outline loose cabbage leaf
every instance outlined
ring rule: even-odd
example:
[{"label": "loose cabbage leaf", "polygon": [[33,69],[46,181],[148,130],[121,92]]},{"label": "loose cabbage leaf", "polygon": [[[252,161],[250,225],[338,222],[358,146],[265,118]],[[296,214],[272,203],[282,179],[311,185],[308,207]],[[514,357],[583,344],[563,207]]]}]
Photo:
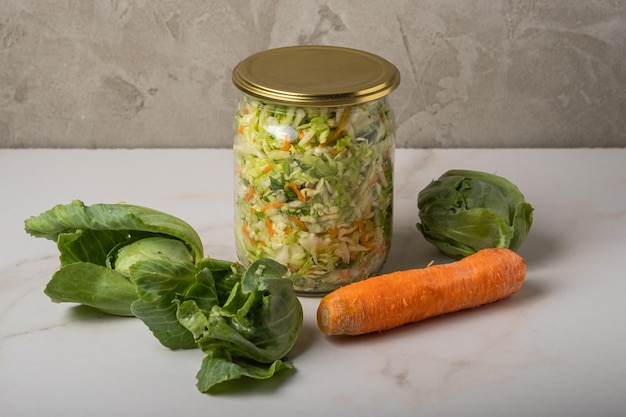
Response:
[{"label": "loose cabbage leaf", "polygon": [[277,360],[268,365],[242,360],[235,362],[229,356],[227,352],[221,351],[210,352],[203,360],[201,368],[197,375],[197,387],[200,392],[208,392],[215,386],[220,383],[245,377],[261,380],[271,378],[276,373],[281,371],[294,369],[293,362],[286,360]]},{"label": "loose cabbage leaf", "polygon": [[197,301],[187,300],[179,304],[177,315],[179,322],[191,332],[199,346],[207,356],[197,376],[199,389],[204,392],[220,382],[245,376],[257,379],[269,378],[278,370],[293,368],[291,362],[283,360],[296,341],[303,321],[303,310],[294,290],[292,282],[284,277],[287,271],[285,267],[268,259],[258,259],[247,269],[241,281],[234,285],[226,302],[222,305],[214,305],[208,312],[199,308]]}]

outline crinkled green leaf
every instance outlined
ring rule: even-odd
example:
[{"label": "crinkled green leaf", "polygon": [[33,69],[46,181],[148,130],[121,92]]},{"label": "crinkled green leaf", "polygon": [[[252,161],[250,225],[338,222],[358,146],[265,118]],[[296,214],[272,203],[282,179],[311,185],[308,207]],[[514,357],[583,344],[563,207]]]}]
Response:
[{"label": "crinkled green leaf", "polygon": [[57,246],[59,250],[61,267],[76,262],[87,262],[103,266],[107,266],[107,257],[111,250],[117,246],[120,242],[128,239],[128,232],[113,230],[96,231],[88,229],[77,229],[75,230],[62,233],[57,236]]},{"label": "crinkled green leaf", "polygon": [[[296,341],[303,322],[303,310],[290,280],[282,278],[286,272],[283,266],[267,259],[261,259],[252,264],[245,273],[242,282],[233,286],[229,299],[221,306],[215,304],[208,315],[200,309],[195,301],[189,300],[179,303],[177,314],[178,321],[192,333],[199,347],[212,359],[204,364],[199,376],[199,388],[202,392],[214,384],[223,380],[232,379],[229,375],[241,376],[242,369],[248,370],[243,375],[253,371],[256,377],[270,371],[273,375],[279,363],[291,349]],[[210,369],[211,363],[217,369]],[[228,352],[228,357],[224,356],[223,352]],[[233,363],[226,366],[227,360]]]},{"label": "crinkled green leaf", "polygon": [[125,204],[96,204],[89,206],[78,200],[74,200],[70,204],[58,205],[39,215],[28,218],[25,222],[25,231],[31,235],[56,241],[60,234],[73,233],[79,230],[103,231],[109,233],[117,230],[130,239],[134,233],[143,233],[147,232],[174,237],[179,239],[189,246],[195,260],[203,258],[203,249],[201,241],[196,231],[188,224],[175,216],[145,207]]},{"label": "crinkled green leaf", "polygon": [[131,305],[137,298],[135,286],[125,277],[111,269],[95,264],[80,262],[76,262],[62,268],[53,274],[44,291],[53,301],[58,303],[65,302],[84,304],[109,314],[124,316],[132,316]]},{"label": "crinkled green leaf", "polygon": [[286,360],[276,360],[268,364],[242,360],[234,362],[228,355],[219,351],[206,356],[203,360],[201,367],[196,376],[198,390],[202,392],[208,392],[215,386],[223,382],[239,379],[242,377],[247,377],[260,380],[270,378],[278,372],[294,369],[293,362]]},{"label": "crinkled green leaf", "polygon": [[229,297],[233,288],[236,284],[241,282],[241,278],[245,272],[246,269],[240,263],[208,258],[206,258],[201,260],[198,264],[199,268],[208,268],[214,278],[215,286],[219,305],[223,305]]},{"label": "crinkled green leaf", "polygon": [[[158,340],[165,346],[171,349],[186,349],[198,347],[193,336],[178,320],[176,316],[177,308],[176,300],[196,283],[198,268],[192,263],[176,262],[176,263],[160,260],[138,262],[131,267],[131,281],[135,284],[139,299],[133,302],[131,309],[132,313],[144,322]],[[200,275],[201,279],[212,279],[208,276],[204,269]]]},{"label": "crinkled green leaf", "polygon": [[532,224],[533,214],[533,207],[527,202],[523,201],[516,205],[513,220],[513,229],[517,231],[512,238],[509,247],[515,250],[520,247],[530,230]]},{"label": "crinkled green leaf", "polygon": [[497,175],[478,171],[452,170],[445,173],[437,180],[432,182],[419,193],[418,198],[419,217],[421,222],[416,225],[427,241],[435,245],[444,253],[454,258],[462,258],[484,248],[506,247],[516,251],[525,239],[531,227],[533,208],[525,200],[523,195],[517,187],[509,181]]}]

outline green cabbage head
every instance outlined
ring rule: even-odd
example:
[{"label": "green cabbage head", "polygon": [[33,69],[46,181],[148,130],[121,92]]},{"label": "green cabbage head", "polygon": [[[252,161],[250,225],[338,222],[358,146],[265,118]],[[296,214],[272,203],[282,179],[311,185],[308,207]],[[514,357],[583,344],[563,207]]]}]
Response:
[{"label": "green cabbage head", "polygon": [[508,248],[517,251],[529,232],[533,218],[533,207],[527,202],[517,186],[506,179],[497,175],[484,172],[467,170],[449,170],[438,179],[433,181],[418,194],[418,206],[420,222],[416,226],[428,242],[432,243],[445,254],[455,259],[459,259],[472,254],[483,248]]}]

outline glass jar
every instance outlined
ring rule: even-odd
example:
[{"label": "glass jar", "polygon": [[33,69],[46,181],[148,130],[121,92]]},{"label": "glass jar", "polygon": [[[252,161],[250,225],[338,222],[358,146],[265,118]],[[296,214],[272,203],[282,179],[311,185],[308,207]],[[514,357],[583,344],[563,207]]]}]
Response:
[{"label": "glass jar", "polygon": [[303,295],[322,295],[344,285],[376,274],[384,264],[391,244],[393,191],[393,160],[395,141],[394,117],[385,97],[399,85],[399,73],[396,67],[378,56],[352,49],[322,46],[301,46],[274,49],[252,55],[233,69],[233,82],[243,93],[235,115],[234,161],[235,165],[235,235],[238,260],[245,265],[265,256],[286,265],[297,292]]}]

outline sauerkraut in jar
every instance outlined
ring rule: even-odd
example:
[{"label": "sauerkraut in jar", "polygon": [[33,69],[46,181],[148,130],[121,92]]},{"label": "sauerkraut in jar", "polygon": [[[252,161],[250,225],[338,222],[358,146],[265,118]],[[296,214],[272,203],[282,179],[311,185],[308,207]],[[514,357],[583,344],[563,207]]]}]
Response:
[{"label": "sauerkraut in jar", "polygon": [[[297,291],[301,294],[325,294],[343,285],[375,275],[385,263],[391,242],[393,191],[393,158],[395,142],[394,117],[384,94],[333,101],[329,99],[311,106],[312,100],[282,100],[249,94],[253,90],[242,88],[243,92],[235,117],[234,159],[235,163],[235,226],[236,248],[239,261],[246,265],[260,258],[269,257],[285,265]],[[318,101],[326,96],[316,92]],[[234,77],[235,83],[241,88],[240,82]]]}]

